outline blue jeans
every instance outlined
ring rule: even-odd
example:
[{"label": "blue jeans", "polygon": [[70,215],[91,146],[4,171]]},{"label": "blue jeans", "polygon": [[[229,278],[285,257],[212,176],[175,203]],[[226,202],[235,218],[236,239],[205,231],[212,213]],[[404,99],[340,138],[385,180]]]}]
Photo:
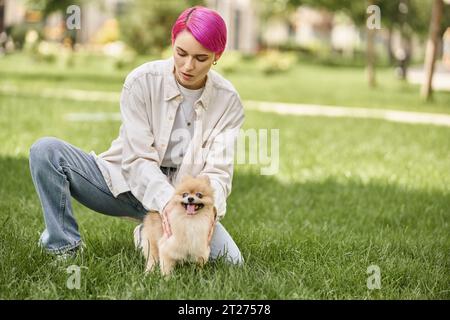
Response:
[{"label": "blue jeans", "polygon": [[[31,175],[41,203],[46,227],[39,240],[39,244],[51,253],[61,253],[78,248],[81,244],[81,238],[73,212],[71,197],[92,210],[107,215],[119,217],[129,217],[141,222],[147,213],[142,204],[129,192],[122,193],[114,197],[107,185],[102,174],[97,165],[93,156],[66,142],[52,137],[46,137],[40,139],[31,146],[29,159]],[[211,259],[224,255],[227,261],[240,264],[243,260],[239,249],[225,228],[218,222],[215,227],[211,243]]]}]

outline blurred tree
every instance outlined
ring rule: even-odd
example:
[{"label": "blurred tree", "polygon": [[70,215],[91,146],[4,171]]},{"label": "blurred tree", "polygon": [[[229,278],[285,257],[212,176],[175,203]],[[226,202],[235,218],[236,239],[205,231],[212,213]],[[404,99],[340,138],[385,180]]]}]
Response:
[{"label": "blurred tree", "polygon": [[259,0],[258,4],[261,16],[263,22],[273,17],[279,17],[289,19],[291,13],[295,11],[299,5],[298,1],[286,0]]},{"label": "blurred tree", "polygon": [[33,9],[41,11],[44,18],[52,13],[56,12],[60,12],[65,15],[67,8],[72,5],[80,5],[86,0],[28,0],[27,3],[28,7]]},{"label": "blurred tree", "polygon": [[[425,39],[429,33],[430,19],[434,2],[434,0],[408,0],[411,4],[410,8],[411,13],[408,12],[408,20],[407,18],[408,25],[410,25],[413,32],[422,38]],[[449,26],[450,16],[450,7],[449,2],[443,1],[448,4],[442,7],[442,16],[439,29],[440,31],[440,36],[442,36],[445,29]]]},{"label": "blurred tree", "polygon": [[422,86],[421,91],[421,96],[426,99],[428,99],[431,97],[432,89],[432,79],[434,71],[434,67],[436,58],[437,47],[438,39],[440,34],[442,14],[444,6],[443,0],[434,0],[433,3],[431,17],[430,19],[429,36],[427,43],[425,62],[425,80]]},{"label": "blurred tree", "polygon": [[[294,29],[294,21],[292,20],[293,14],[297,8],[297,5],[293,3],[289,0],[258,0],[258,8],[260,19],[259,41],[258,46],[261,48],[266,48],[268,44],[264,40],[262,35],[270,28],[269,24],[274,20],[279,20],[284,21],[289,29],[292,30]],[[273,47],[273,44],[269,46]]]},{"label": "blurred tree", "polygon": [[[428,31],[430,12],[431,7],[434,0],[378,0],[364,1],[342,0],[288,0],[287,8],[302,5],[307,5],[315,7],[323,7],[334,12],[339,11],[343,12],[350,17],[357,26],[361,27],[365,27],[367,18],[366,9],[371,4],[377,5],[380,9],[381,14],[382,28],[387,30],[389,39],[387,45],[387,49],[391,64],[395,63],[399,64],[400,76],[405,79],[412,52],[412,46],[411,42],[414,34],[424,39]],[[374,42],[374,35],[367,28],[367,55],[369,83],[375,84],[374,73],[374,65],[375,60],[373,40]],[[443,27],[446,21],[450,21],[450,8],[442,8],[440,23],[441,27],[437,29],[440,37],[445,29]],[[399,31],[401,38],[401,46],[397,52],[393,52],[391,37],[394,31]]]},{"label": "blurred tree", "polygon": [[6,0],[0,0],[0,35],[1,35],[5,28],[4,25],[5,6],[5,1]]},{"label": "blurred tree", "polygon": [[171,44],[171,29],[178,16],[187,8],[196,5],[204,5],[204,0],[133,0],[125,10],[125,12],[119,19],[120,32],[123,40],[139,54],[150,54],[148,53],[158,54]]},{"label": "blurred tree", "polygon": [[[294,6],[305,4],[314,7],[321,7],[333,12],[339,11],[343,12],[352,19],[355,24],[360,27],[366,27],[366,22],[368,17],[366,11],[369,5],[377,5],[379,1],[373,0],[363,1],[341,0],[289,0],[290,4]],[[369,86],[373,88],[376,84],[375,75],[375,60],[376,60],[374,43],[376,30],[372,29],[366,28],[367,42],[366,50],[367,62],[367,73]]]},{"label": "blurred tree", "polygon": [[[417,35],[420,39],[424,39],[428,32],[429,21],[433,0],[395,0],[385,1],[377,1],[381,9],[383,25],[391,36],[394,31],[398,31],[400,36],[400,46],[394,53],[392,46],[391,38],[390,36],[387,45],[388,52],[391,64],[396,62],[399,67],[401,79],[406,79],[407,69],[413,53],[412,38]],[[450,10],[443,9],[442,14],[446,17],[448,22],[450,19]],[[445,18],[440,20],[442,26],[444,23]]]},{"label": "blurred tree", "polygon": [[[56,12],[60,12],[64,17],[67,13],[67,8],[73,5],[81,6],[87,0],[27,0],[26,4],[29,9],[40,11],[44,21],[49,15]],[[64,38],[69,41],[73,49],[77,39],[77,30],[68,30],[66,27],[64,33]],[[99,2],[102,0],[93,0],[92,2]]]},{"label": "blurred tree", "polygon": [[[375,42],[376,30],[373,26],[369,27],[367,24],[366,33],[367,37],[366,38],[366,46],[367,68],[366,67],[367,74],[369,87],[376,87],[375,64],[376,59],[375,46]],[[369,6],[373,6],[376,2],[373,0],[369,0]],[[381,11],[368,11],[372,14],[376,14]]]}]

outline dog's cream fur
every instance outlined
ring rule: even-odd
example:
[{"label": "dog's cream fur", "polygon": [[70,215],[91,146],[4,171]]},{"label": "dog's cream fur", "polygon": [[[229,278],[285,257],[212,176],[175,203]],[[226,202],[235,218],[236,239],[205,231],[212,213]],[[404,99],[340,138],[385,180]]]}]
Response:
[{"label": "dog's cream fur", "polygon": [[[161,273],[166,276],[170,274],[177,263],[185,261],[193,261],[202,266],[206,263],[209,257],[210,251],[209,241],[213,230],[216,214],[214,206],[214,200],[213,191],[208,177],[204,176],[194,178],[186,175],[177,187],[174,195],[168,204],[171,208],[168,219],[170,224],[172,234],[169,238],[164,234],[163,229],[161,215],[157,212],[149,212],[144,220],[144,226],[142,232],[142,247],[143,253],[147,261],[146,272],[153,271],[157,263],[159,262]],[[194,198],[193,204],[203,206],[193,211],[192,207],[187,206],[189,198]]]}]

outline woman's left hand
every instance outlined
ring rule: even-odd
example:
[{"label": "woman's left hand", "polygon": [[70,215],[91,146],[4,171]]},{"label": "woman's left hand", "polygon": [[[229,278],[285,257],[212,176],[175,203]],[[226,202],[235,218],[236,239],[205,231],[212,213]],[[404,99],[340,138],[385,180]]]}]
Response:
[{"label": "woman's left hand", "polygon": [[165,237],[168,238],[172,235],[171,226],[170,227],[169,217],[172,207],[172,206],[169,202],[163,210],[162,214],[161,214],[163,230],[164,234]]},{"label": "woman's left hand", "polygon": [[210,229],[208,236],[207,243],[208,246],[210,246],[210,244],[214,231],[215,226],[217,219],[217,211],[215,207],[214,208],[214,219],[212,221]]}]

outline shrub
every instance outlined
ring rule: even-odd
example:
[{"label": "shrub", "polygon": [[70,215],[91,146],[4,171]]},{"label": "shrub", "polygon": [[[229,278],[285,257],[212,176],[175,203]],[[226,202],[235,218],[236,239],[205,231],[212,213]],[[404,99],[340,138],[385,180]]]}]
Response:
[{"label": "shrub", "polygon": [[158,54],[165,48],[171,44],[171,28],[176,19],[183,10],[193,5],[202,4],[205,1],[197,0],[164,1],[160,0],[135,0],[130,2],[124,14],[120,17],[119,22],[120,33],[122,40],[135,50],[139,54]]},{"label": "shrub", "polygon": [[104,23],[94,36],[94,42],[100,44],[105,44],[113,42],[116,42],[119,38],[119,30],[118,23],[116,19],[109,19],[104,22]]},{"label": "shrub", "polygon": [[243,57],[241,53],[237,51],[226,51],[222,56],[218,62],[219,63],[213,67],[218,71],[218,72],[227,74],[235,72],[237,70],[243,59]]},{"label": "shrub", "polygon": [[6,33],[12,38],[14,45],[15,49],[21,49],[24,47],[26,39],[27,33],[31,30],[35,30],[38,34],[39,38],[43,39],[42,34],[42,26],[41,24],[33,23],[34,24],[27,23],[23,23],[21,24],[13,25],[6,28]]},{"label": "shrub", "polygon": [[288,71],[297,61],[296,54],[288,52],[283,53],[279,51],[273,50],[268,50],[259,55],[257,65],[260,71],[266,74],[271,74]]},{"label": "shrub", "polygon": [[62,54],[61,47],[62,47],[59,43],[45,41],[41,41],[38,45],[35,57],[39,60],[51,63],[55,62],[58,58],[58,56]]}]

